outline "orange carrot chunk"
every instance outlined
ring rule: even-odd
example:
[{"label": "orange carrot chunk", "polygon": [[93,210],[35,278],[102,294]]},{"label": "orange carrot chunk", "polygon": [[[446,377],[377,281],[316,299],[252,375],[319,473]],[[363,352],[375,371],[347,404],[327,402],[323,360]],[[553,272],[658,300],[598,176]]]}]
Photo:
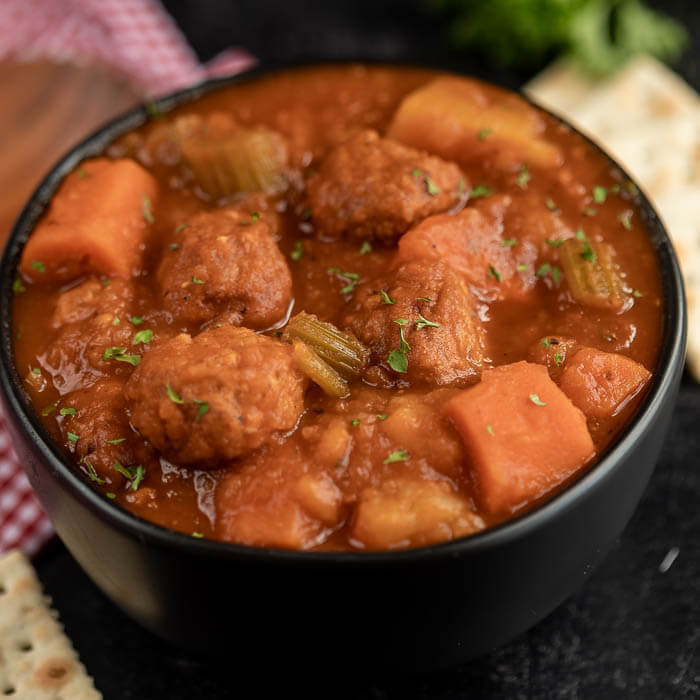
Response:
[{"label": "orange carrot chunk", "polygon": [[154,220],[154,207],[158,189],[157,182],[146,170],[130,159],[110,160],[103,157],[83,162],[75,171],[67,176],[25,247],[20,266],[22,274],[37,282],[68,282],[79,277],[92,274],[129,278],[139,268],[149,229]]},{"label": "orange carrot chunk", "polygon": [[544,495],[575,472],[594,456],[595,448],[582,413],[550,378],[545,367],[524,361],[495,368],[484,373],[481,383],[458,394],[444,405],[443,411],[452,421],[464,442],[468,463],[473,471],[477,501],[487,514],[500,515],[511,513],[525,504]]},{"label": "orange carrot chunk", "polygon": [[622,411],[629,401],[641,391],[649,381],[651,374],[644,366],[625,356],[614,353],[607,353],[590,347],[582,347],[568,360],[559,380],[559,386],[577,407],[590,419],[600,419],[612,417]]}]

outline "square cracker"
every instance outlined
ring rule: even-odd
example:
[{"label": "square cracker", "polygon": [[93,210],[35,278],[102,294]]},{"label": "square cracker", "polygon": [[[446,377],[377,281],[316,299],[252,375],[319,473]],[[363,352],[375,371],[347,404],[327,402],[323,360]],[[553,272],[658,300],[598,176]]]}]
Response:
[{"label": "square cracker", "polygon": [[678,254],[686,286],[689,325],[687,363],[696,379],[700,380],[700,96],[671,70],[649,56],[639,56],[610,78],[596,81],[586,76],[572,63],[564,59],[556,62],[527,85],[524,90],[540,104],[570,121],[597,142],[627,169],[649,196],[664,221]]},{"label": "square cracker", "polygon": [[26,557],[20,551],[14,550],[0,557],[0,696],[22,700],[98,700],[103,697],[96,689],[57,619],[57,614],[49,606],[33,568]]}]

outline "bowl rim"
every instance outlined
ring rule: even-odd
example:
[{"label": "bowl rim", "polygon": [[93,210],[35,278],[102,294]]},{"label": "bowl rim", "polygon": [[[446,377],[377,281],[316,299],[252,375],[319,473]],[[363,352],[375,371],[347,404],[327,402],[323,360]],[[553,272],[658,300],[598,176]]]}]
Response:
[{"label": "bowl rim", "polygon": [[186,549],[191,555],[292,565],[303,562],[307,566],[400,566],[417,562],[466,556],[519,539],[558,517],[607,479],[622,459],[642,437],[648,425],[664,407],[664,398],[674,387],[683,365],[687,328],[687,314],[683,280],[673,246],[663,223],[643,190],[619,163],[583,132],[524,93],[487,81],[520,97],[581,137],[625,180],[636,186],[633,202],[644,223],[656,253],[664,300],[662,347],[650,387],[637,411],[598,461],[555,494],[531,509],[473,535],[411,549],[382,551],[311,551],[252,546],[193,537],[143,519],[104,497],[69,463],[32,408],[16,367],[12,343],[12,285],[24,244],[64,177],[86,158],[103,154],[106,147],[119,136],[151,120],[154,114],[166,114],[175,108],[221,89],[289,71],[336,66],[358,66],[436,70],[462,77],[479,77],[448,69],[443,66],[362,58],[358,60],[304,60],[256,65],[242,72],[212,79],[135,106],[110,120],[77,143],[50,169],[30,196],[10,232],[0,262],[0,391],[10,420],[19,429],[70,494],[101,520],[125,535],[160,549]]}]

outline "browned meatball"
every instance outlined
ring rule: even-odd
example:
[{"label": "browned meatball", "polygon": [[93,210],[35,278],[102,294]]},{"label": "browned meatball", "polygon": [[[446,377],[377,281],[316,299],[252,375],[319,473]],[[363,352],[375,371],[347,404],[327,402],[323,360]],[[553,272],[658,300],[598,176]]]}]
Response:
[{"label": "browned meatball", "polygon": [[302,411],[305,380],[295,366],[291,347],[246,329],[225,326],[204,332],[193,338],[182,333],[150,351],[127,382],[125,392],[133,426],[168,458],[179,463],[199,463],[206,466],[247,453],[261,446],[277,432],[292,429]]},{"label": "browned meatball", "polygon": [[391,244],[411,226],[429,215],[444,211],[456,204],[467,185],[465,177],[457,165],[388,139],[380,138],[376,131],[365,130],[331,151],[321,165],[318,173],[308,181],[308,195],[314,223],[322,235],[337,238],[344,234],[363,239],[373,239]]},{"label": "browned meatball", "polygon": [[411,262],[401,265],[391,277],[358,287],[353,305],[340,324],[350,329],[363,342],[371,348],[374,361],[388,367],[389,352],[401,349],[401,330],[410,349],[404,350],[408,371],[396,373],[413,381],[440,385],[465,384],[475,379],[483,366],[489,360],[485,356],[485,332],[477,316],[475,302],[466,283],[443,263]]},{"label": "browned meatball", "polygon": [[237,208],[197,214],[189,220],[183,232],[181,243],[175,250],[166,251],[157,272],[157,278],[162,290],[164,307],[181,323],[197,326],[219,316],[217,320],[258,329],[269,327],[284,318],[291,300],[291,277],[287,264],[276,243],[275,236],[277,224],[275,215]]}]

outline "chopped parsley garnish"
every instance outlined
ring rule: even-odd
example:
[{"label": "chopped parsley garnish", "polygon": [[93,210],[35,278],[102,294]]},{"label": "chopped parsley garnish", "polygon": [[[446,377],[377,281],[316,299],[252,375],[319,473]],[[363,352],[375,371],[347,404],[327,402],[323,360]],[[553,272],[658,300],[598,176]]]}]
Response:
[{"label": "chopped parsley garnish", "polygon": [[551,345],[550,341],[548,337],[546,337],[540,341],[544,348],[549,348]]},{"label": "chopped parsley garnish", "polygon": [[382,303],[386,305],[391,305],[395,304],[396,300],[396,299],[391,298],[387,292],[383,290],[379,290],[379,294],[382,300]]},{"label": "chopped parsley garnish", "polygon": [[138,488],[145,475],[145,469],[141,464],[129,467],[125,467],[117,460],[115,460],[112,469],[123,475],[128,480],[131,482],[130,489],[135,492]]},{"label": "chopped parsley garnish", "polygon": [[116,498],[116,494],[112,492],[109,492],[105,493],[105,496],[111,500],[113,500]]},{"label": "chopped parsley garnish", "polygon": [[554,358],[556,366],[558,367],[562,364],[563,358],[561,353],[559,352],[555,352],[554,354]]},{"label": "chopped parsley garnish", "polygon": [[600,204],[606,202],[608,192],[606,188],[602,186],[595,186],[593,189],[593,198],[595,202]]},{"label": "chopped parsley garnish", "polygon": [[385,464],[403,461],[407,461],[410,457],[409,453],[404,449],[399,449],[391,452],[383,462]]},{"label": "chopped parsley garnish", "polygon": [[380,413],[382,414],[377,414],[377,416],[379,419],[380,420],[386,420],[386,419],[388,416],[388,414],[384,413]]},{"label": "chopped parsley garnish", "polygon": [[552,267],[552,278],[554,282],[558,285],[560,283],[561,279],[561,271],[559,267],[555,265],[553,266]]},{"label": "chopped parsley garnish", "polygon": [[398,318],[393,321],[398,325],[402,327],[404,327],[408,325],[408,319],[402,318]]},{"label": "chopped parsley garnish", "polygon": [[110,440],[107,440],[107,443],[111,445],[116,445],[120,444],[126,440],[127,439],[123,437],[121,438],[114,439]]},{"label": "chopped parsley garnish", "polygon": [[535,274],[538,278],[542,279],[550,273],[551,269],[551,264],[546,262],[541,265],[537,270]]},{"label": "chopped parsley garnish", "polygon": [[195,419],[196,422],[201,419],[209,410],[209,403],[205,401],[195,400],[195,404],[197,405],[197,413]]},{"label": "chopped parsley garnish", "polygon": [[429,176],[425,175],[425,182],[426,190],[429,195],[433,196],[437,195],[441,193],[441,189],[431,180]]},{"label": "chopped parsley garnish", "polygon": [[186,227],[186,225],[184,224],[180,224],[175,228],[174,233],[177,234],[184,230]]},{"label": "chopped parsley garnish", "polygon": [[140,355],[134,354],[126,354],[126,347],[120,346],[113,346],[106,348],[101,359],[104,361],[112,359],[117,361],[126,362],[135,367],[140,363],[141,359]]},{"label": "chopped parsley garnish", "polygon": [[462,195],[465,191],[466,185],[464,178],[460,178],[458,181],[457,186],[457,193],[458,195]]},{"label": "chopped parsley garnish", "polygon": [[368,242],[370,241],[363,241],[359,251],[360,255],[364,255],[369,253],[372,252],[372,245]]},{"label": "chopped parsley garnish", "polygon": [[485,185],[477,185],[471,189],[469,194],[470,198],[474,198],[485,197],[492,193],[492,188]]},{"label": "chopped parsley garnish", "polygon": [[575,236],[577,240],[585,241],[587,239],[586,238],[585,234],[581,228],[580,228],[576,231]]},{"label": "chopped parsley garnish", "polygon": [[625,212],[619,216],[619,220],[623,226],[628,231],[632,229],[631,216],[633,215],[629,212]]},{"label": "chopped parsley garnish", "polygon": [[587,261],[594,262],[596,258],[595,253],[586,240],[583,243],[583,250],[580,254],[581,258]]},{"label": "chopped parsley garnish", "polygon": [[303,210],[300,216],[300,217],[302,221],[308,221],[312,216],[312,210],[310,206],[306,206]]},{"label": "chopped parsley garnish", "polygon": [[[46,416],[50,415],[53,411],[55,411],[57,407],[57,403],[56,402],[47,406],[41,410],[41,414],[42,416]],[[64,410],[63,408],[62,411]]]},{"label": "chopped parsley garnish", "polygon": [[97,474],[94,468],[87,459],[83,458],[82,462],[84,463],[87,468],[87,474],[90,479],[95,482],[99,485],[103,485],[105,482],[105,480],[100,478]]},{"label": "chopped parsley garnish", "polygon": [[516,180],[517,185],[522,189],[527,189],[528,184],[531,178],[531,175],[528,168],[527,164],[524,163],[520,166]]},{"label": "chopped parsley garnish", "polygon": [[132,343],[132,345],[137,345],[141,343],[145,344],[150,342],[153,337],[153,331],[149,329],[145,329],[137,332],[134,336]]},{"label": "chopped parsley garnish", "polygon": [[82,179],[86,178],[90,176],[88,172],[81,168],[75,172],[77,177]]},{"label": "chopped parsley garnish", "polygon": [[417,329],[421,329],[427,327],[433,327],[435,328],[440,327],[440,323],[430,321],[426,319],[419,313],[418,315],[418,319],[415,323]]},{"label": "chopped parsley garnish", "polygon": [[260,216],[259,212],[255,211],[250,214],[251,222],[254,223],[260,220]]},{"label": "chopped parsley garnish", "polygon": [[169,382],[166,382],[166,391],[169,398],[173,403],[179,404],[183,404],[184,400],[173,390]]},{"label": "chopped parsley garnish", "polygon": [[195,275],[193,275],[191,280],[193,284],[201,285],[205,284],[205,281],[200,279]]},{"label": "chopped parsley garnish", "polygon": [[512,247],[516,245],[517,245],[517,241],[518,240],[510,238],[512,239],[503,239],[500,244],[501,246],[506,247]]},{"label": "chopped parsley garnish", "polygon": [[357,418],[351,420],[351,425],[356,426],[360,425],[361,424],[361,420]]},{"label": "chopped parsley garnish", "polygon": [[80,438],[80,436],[76,434],[71,432],[67,432],[67,438],[71,443],[75,444]]},{"label": "chopped parsley garnish", "polygon": [[584,216],[589,217],[596,215],[597,211],[595,208],[589,207],[585,209],[584,208],[583,214]]},{"label": "chopped parsley garnish", "polygon": [[558,208],[556,204],[551,198],[547,198],[545,201],[545,206],[551,211],[556,211]]},{"label": "chopped parsley garnish", "polygon": [[502,282],[502,277],[500,273],[501,272],[498,272],[494,266],[490,264],[489,266],[489,270],[488,275],[490,278],[495,278],[498,283]]},{"label": "chopped parsley garnish", "polygon": [[434,301],[432,298],[425,296],[421,297],[417,297],[416,300],[421,301],[425,301],[431,303],[435,302]]},{"label": "chopped parsley garnish", "polygon": [[34,260],[31,264],[32,269],[37,270],[40,274],[44,274],[46,272],[46,268],[43,262],[42,262],[38,260]]},{"label": "chopped parsley garnish", "polygon": [[178,250],[180,246],[178,243],[173,242],[168,244],[168,248],[172,251],[174,251]]},{"label": "chopped parsley garnish", "polygon": [[546,406],[546,403],[541,400],[538,395],[533,393],[529,395],[529,398],[531,402],[537,406]]},{"label": "chopped parsley garnish", "polygon": [[488,424],[486,427],[487,432],[492,436],[494,435],[494,431],[493,430],[492,425]]},{"label": "chopped parsley garnish", "polygon": [[642,292],[639,290],[635,289],[633,292],[633,296],[636,298],[640,298],[644,296]]},{"label": "chopped parsley garnish", "polygon": [[551,247],[560,247],[563,243],[563,239],[545,239],[546,244]]},{"label": "chopped parsley garnish", "polygon": [[400,373],[407,373],[408,363],[407,352],[411,349],[409,343],[405,340],[403,328],[408,324],[408,320],[403,318],[393,319],[400,327],[400,345],[398,349],[391,350],[388,356],[388,363],[393,370]]},{"label": "chopped parsley garnish", "polygon": [[299,261],[303,255],[304,250],[303,241],[296,241],[294,247],[290,253],[290,258],[295,261]]},{"label": "chopped parsley garnish", "polygon": [[191,533],[191,537],[196,538],[202,538],[204,537],[203,533],[197,532],[196,531]]},{"label": "chopped parsley garnish", "polygon": [[484,128],[479,131],[477,136],[479,140],[484,140],[492,133],[492,129],[490,128]]},{"label": "chopped parsley garnish", "polygon": [[102,286],[105,287],[109,286],[111,283],[111,279],[107,278],[106,279],[102,279],[101,282]]},{"label": "chopped parsley garnish", "polygon": [[417,168],[415,168],[411,170],[411,175],[415,178],[417,178],[421,176],[422,174],[421,170]]},{"label": "chopped parsley garnish", "polygon": [[15,295],[26,292],[26,288],[23,283],[19,277],[14,280],[12,287],[12,290]]},{"label": "chopped parsley garnish", "polygon": [[151,202],[149,198],[146,194],[142,194],[142,215],[145,221],[150,224],[154,224],[154,218],[151,209]]},{"label": "chopped parsley garnish", "polygon": [[120,320],[116,315],[113,319],[112,324],[116,326],[117,325],[120,323]]},{"label": "chopped parsley garnish", "polygon": [[143,321],[143,317],[139,316],[131,316],[129,320],[132,324],[136,326],[140,325]]},{"label": "chopped parsley garnish", "polygon": [[37,375],[41,375],[41,369],[39,368],[34,368],[30,371],[34,374]]},{"label": "chopped parsley garnish", "polygon": [[340,290],[341,294],[347,294],[352,293],[359,280],[360,276],[358,273],[341,271],[340,269],[333,267],[328,268],[328,273],[336,276],[348,282],[345,287]]},{"label": "chopped parsley garnish", "polygon": [[523,263],[516,265],[516,270],[519,271],[527,271],[528,269],[528,265],[526,264],[521,264]]},{"label": "chopped parsley garnish", "polygon": [[59,410],[60,415],[62,416],[75,415],[76,411],[76,409],[72,407],[64,407]]}]

